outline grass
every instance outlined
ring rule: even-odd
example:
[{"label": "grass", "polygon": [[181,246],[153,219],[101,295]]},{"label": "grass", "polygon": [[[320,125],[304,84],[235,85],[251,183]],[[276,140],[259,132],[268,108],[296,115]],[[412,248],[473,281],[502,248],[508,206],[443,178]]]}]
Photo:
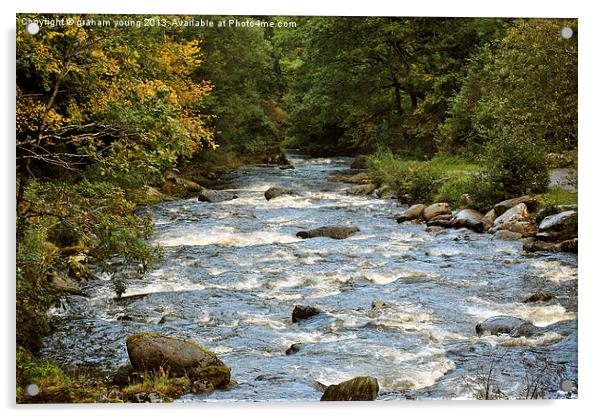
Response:
[{"label": "grass", "polygon": [[[169,402],[191,391],[210,390],[214,387],[197,387],[186,377],[175,377],[171,378],[165,373],[148,373],[134,377],[132,382],[126,386],[122,386],[112,383],[112,375],[105,372],[91,373],[80,369],[67,372],[57,365],[48,360],[38,358],[19,346],[16,355],[16,402],[21,404],[26,403],[53,403],[136,402],[138,393],[143,396],[153,393],[158,394],[163,401]],[[29,385],[35,385],[39,391],[37,395],[32,396],[26,392]]]},{"label": "grass", "polygon": [[482,168],[481,166],[474,162],[469,161],[461,157],[455,156],[435,156],[428,162],[431,166],[437,170],[447,174],[451,174],[455,172],[479,172]]},{"label": "grass", "polygon": [[189,392],[191,388],[191,381],[186,377],[170,378],[165,374],[156,375],[147,373],[142,376],[141,381],[125,387],[122,390],[123,397],[127,400],[133,400],[136,394],[147,393],[158,393],[165,401],[171,401]]},{"label": "grass", "polygon": [[578,195],[577,191],[572,191],[563,189],[556,187],[551,187],[543,194],[538,196],[540,202],[544,205],[554,206],[561,205],[572,205],[578,203]]},{"label": "grass", "polygon": [[462,194],[466,193],[467,185],[475,174],[481,170],[480,166],[463,158],[452,156],[437,156],[428,161],[406,160],[387,150],[382,150],[369,157],[369,173],[374,181],[379,185],[388,185],[400,196],[406,196],[407,203],[418,203],[447,202],[455,208],[460,207],[460,198]]}]

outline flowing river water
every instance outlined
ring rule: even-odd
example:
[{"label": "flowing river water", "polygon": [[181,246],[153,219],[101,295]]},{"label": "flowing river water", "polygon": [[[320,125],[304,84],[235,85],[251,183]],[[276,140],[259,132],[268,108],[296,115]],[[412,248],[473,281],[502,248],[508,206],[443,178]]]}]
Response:
[{"label": "flowing river water", "polygon": [[[222,203],[202,203],[194,199],[167,202],[145,208],[154,217],[155,233],[152,240],[164,247],[166,257],[140,280],[129,280],[127,295],[141,295],[117,301],[108,275],[86,285],[90,298],[72,296],[55,314],[65,317],[64,325],[45,341],[44,354],[60,362],[113,369],[128,362],[125,338],[137,332],[155,332],[192,340],[215,352],[232,370],[232,377],[239,383],[231,389],[203,395],[186,395],[179,401],[318,401],[324,386],[362,375],[376,376],[381,387],[378,399],[461,399],[481,397],[487,382],[497,397],[521,398],[534,387],[548,397],[567,397],[566,382],[577,383],[577,257],[569,253],[523,253],[521,241],[501,241],[463,229],[428,233],[423,225],[397,224],[394,216],[404,210],[396,200],[346,195],[347,184],[328,181],[330,174],[349,172],[349,158],[311,159],[290,155],[294,170],[282,170],[277,167],[246,167],[230,173],[222,186],[237,193],[240,198]],[[513,315],[543,327],[565,320],[565,333],[550,331],[534,337],[476,336],[474,325],[494,315]],[[334,224],[357,226],[361,231],[344,240],[321,238],[303,240],[294,236],[299,230]],[[296,304],[317,306],[323,313],[295,325],[291,321],[291,312]],[[262,193],[271,186],[295,187],[300,196],[284,196],[267,202]],[[549,302],[523,303],[524,298],[537,291],[548,291],[556,297]],[[284,352],[293,344],[299,344],[300,351],[288,356]]]}]

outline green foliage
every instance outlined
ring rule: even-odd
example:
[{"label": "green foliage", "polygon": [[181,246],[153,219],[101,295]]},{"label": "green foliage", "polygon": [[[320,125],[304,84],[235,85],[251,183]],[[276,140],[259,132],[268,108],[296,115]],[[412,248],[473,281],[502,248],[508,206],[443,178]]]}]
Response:
[{"label": "green foliage", "polygon": [[47,241],[47,227],[39,224],[29,226],[22,240],[17,241],[16,266],[16,334],[17,344],[35,352],[41,348],[43,336],[51,330],[46,314],[54,299],[46,284],[46,276],[57,264],[59,255],[56,247]]},{"label": "green foliage", "polygon": [[461,196],[466,193],[474,180],[472,175],[458,174],[450,178],[449,178],[442,182],[434,198],[434,201],[439,202],[448,202],[452,208],[458,208],[462,206],[461,201]]},{"label": "green foliage", "polygon": [[578,193],[575,191],[568,190],[557,187],[550,187],[545,193],[539,196],[539,200],[545,205],[557,206],[560,205],[573,205],[578,203]]},{"label": "green foliage", "polygon": [[[577,145],[577,21],[570,19],[516,19],[508,29],[505,35],[495,42],[484,44],[480,51],[471,57],[468,72],[460,90],[449,101],[449,117],[440,128],[438,139],[439,148],[447,152],[457,153],[466,152],[478,154],[482,146],[494,137],[501,127],[522,129],[531,137],[541,139],[541,144],[548,152],[574,149]],[[560,27],[570,26],[576,34],[570,39],[563,39],[560,35]]]},{"label": "green foliage", "polygon": [[499,19],[365,17],[320,17],[303,19],[296,31],[277,33],[276,44],[284,51],[281,63],[290,91],[284,99],[289,116],[287,136],[310,146],[320,145],[327,152],[372,152],[379,146],[386,146],[415,158],[433,155],[436,150],[434,138],[440,124],[446,116],[447,101],[459,87],[466,70],[465,61],[480,45],[495,36],[505,23]]},{"label": "green foliage", "polygon": [[484,172],[492,186],[503,190],[508,197],[544,192],[549,182],[549,175],[543,147],[536,139],[528,136],[530,132],[520,129],[512,129],[503,127],[497,136],[488,143],[484,151],[483,160]]},{"label": "green foliage", "polygon": [[439,181],[443,177],[443,172],[437,167],[425,162],[405,160],[394,154],[389,150],[382,150],[370,157],[369,172],[372,178],[380,185],[385,184],[390,186],[397,194],[409,203],[424,202],[431,202],[436,194]]},{"label": "green foliage", "polygon": [[[202,39],[203,65],[198,67],[193,75],[197,81],[210,80],[214,88],[212,94],[206,101],[207,111],[216,116],[210,123],[215,127],[217,143],[230,149],[238,155],[250,155],[265,156],[265,149],[278,144],[282,138],[281,126],[286,116],[280,105],[283,87],[276,51],[271,40],[272,32],[257,28],[245,28],[225,27],[218,30],[211,28],[188,33],[191,39]],[[218,19],[230,19],[225,16]]]}]

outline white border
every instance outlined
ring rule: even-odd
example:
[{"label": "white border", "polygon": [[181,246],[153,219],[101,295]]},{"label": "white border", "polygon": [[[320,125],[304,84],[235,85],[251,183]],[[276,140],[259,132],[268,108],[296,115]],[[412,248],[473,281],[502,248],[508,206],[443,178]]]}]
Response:
[{"label": "white border", "polygon": [[[446,417],[486,416],[506,418],[517,413],[544,415],[548,417],[586,416],[595,409],[601,388],[599,317],[600,285],[602,278],[598,272],[600,221],[600,157],[600,103],[602,96],[600,89],[600,49],[602,18],[595,8],[595,1],[555,0],[531,2],[525,0],[479,1],[441,0],[419,1],[370,0],[361,2],[313,0],[292,1],[280,0],[222,0],[194,2],[182,0],[151,1],[147,0],[56,0],[26,0],[13,5],[3,1],[2,10],[2,87],[1,96],[3,137],[1,141],[3,162],[0,194],[3,198],[3,229],[2,266],[5,274],[0,279],[4,285],[3,340],[1,344],[4,376],[2,383],[3,406],[8,416],[55,417],[96,416],[142,414],[159,417],[171,414],[190,416],[227,417],[292,417],[314,415],[357,417],[368,415],[391,416],[410,415]],[[226,404],[94,406],[53,406],[15,407],[14,402],[14,177],[14,33],[16,12],[187,14],[350,15],[464,16],[579,17],[579,142],[580,200],[579,313],[579,401],[534,401],[468,402],[456,401],[394,402],[367,405],[363,403],[328,405],[318,403],[286,404]]]}]

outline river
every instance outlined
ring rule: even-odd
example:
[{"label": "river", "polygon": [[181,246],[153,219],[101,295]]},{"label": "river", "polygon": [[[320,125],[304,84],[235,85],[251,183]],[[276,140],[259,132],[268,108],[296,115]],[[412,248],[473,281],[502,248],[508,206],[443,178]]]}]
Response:
[{"label": "river", "polygon": [[[577,256],[564,253],[524,254],[520,241],[499,241],[464,229],[427,233],[423,225],[397,224],[394,217],[405,209],[395,200],[346,195],[347,184],[328,181],[329,174],[348,172],[349,158],[310,159],[292,155],[289,159],[296,169],[283,171],[277,167],[245,167],[227,174],[222,187],[236,192],[240,198],[222,203],[202,203],[194,199],[167,202],[145,208],[154,217],[155,233],[152,240],[165,248],[165,258],[140,280],[129,280],[126,295],[143,295],[116,301],[108,275],[86,285],[90,298],[73,296],[52,313],[65,319],[63,327],[46,339],[43,354],[62,363],[114,368],[128,362],[124,339],[133,333],[150,331],[192,340],[215,352],[232,370],[232,377],[239,383],[231,389],[204,395],[186,395],[179,401],[304,401],[320,399],[323,386],[361,375],[376,376],[381,387],[378,399],[467,399],[480,397],[487,378],[496,397],[524,398],[538,377],[545,398],[567,397],[561,389],[561,381],[577,382]],[[532,321],[538,327],[569,320],[569,336],[551,332],[532,338],[500,336],[477,337],[474,325],[494,315],[511,315]],[[303,240],[294,236],[299,230],[333,224],[358,226],[360,232],[343,241],[324,238]],[[313,305],[325,312],[298,324],[290,323],[295,304]],[[277,185],[294,188],[301,194],[265,201],[264,190]],[[547,291],[556,296],[550,302],[522,303],[523,299],[537,291]],[[293,344],[300,344],[300,351],[289,356],[284,353]],[[383,301],[385,305],[372,309],[372,301]]]}]

